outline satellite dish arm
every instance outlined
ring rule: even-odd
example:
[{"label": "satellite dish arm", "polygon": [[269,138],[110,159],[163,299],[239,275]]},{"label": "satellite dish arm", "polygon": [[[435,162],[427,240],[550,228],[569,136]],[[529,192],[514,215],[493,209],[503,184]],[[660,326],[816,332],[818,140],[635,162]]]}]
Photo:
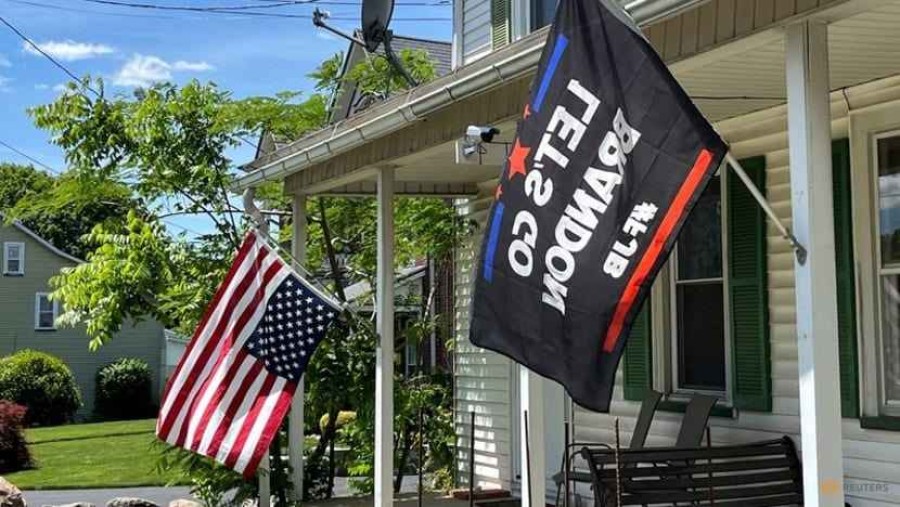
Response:
[{"label": "satellite dish arm", "polygon": [[314,26],[324,29],[353,43],[358,44],[365,47],[365,43],[361,40],[351,35],[345,33],[325,23],[325,19],[327,19],[328,15],[327,13],[316,9],[313,13],[313,22]]},{"label": "satellite dish arm", "polygon": [[392,31],[386,30],[384,38],[384,45],[385,55],[388,61],[402,76],[407,82],[410,87],[415,87],[419,84],[403,66],[401,61],[393,50],[391,45]]}]

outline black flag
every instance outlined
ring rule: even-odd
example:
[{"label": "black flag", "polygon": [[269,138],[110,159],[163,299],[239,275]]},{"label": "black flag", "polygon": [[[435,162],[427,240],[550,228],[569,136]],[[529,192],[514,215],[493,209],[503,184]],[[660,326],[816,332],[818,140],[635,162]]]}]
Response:
[{"label": "black flag", "polygon": [[726,145],[694,106],[655,51],[618,8],[597,0],[561,0],[540,64],[491,208],[477,271],[471,330],[472,343],[508,356],[537,373],[560,382],[578,404],[599,411],[608,411],[616,370],[628,333],[686,218],[726,154]]}]

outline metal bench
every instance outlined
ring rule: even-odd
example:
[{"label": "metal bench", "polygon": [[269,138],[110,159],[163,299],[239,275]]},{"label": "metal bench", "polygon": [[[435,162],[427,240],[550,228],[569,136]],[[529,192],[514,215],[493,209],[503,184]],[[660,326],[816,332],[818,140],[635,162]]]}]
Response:
[{"label": "metal bench", "polygon": [[801,466],[794,444],[787,436],[781,439],[747,444],[710,447],[684,448],[607,449],[585,448],[580,452],[588,464],[592,479],[595,502],[599,506],[652,505],[728,505],[746,507],[767,507],[797,505],[803,505],[803,492]]}]

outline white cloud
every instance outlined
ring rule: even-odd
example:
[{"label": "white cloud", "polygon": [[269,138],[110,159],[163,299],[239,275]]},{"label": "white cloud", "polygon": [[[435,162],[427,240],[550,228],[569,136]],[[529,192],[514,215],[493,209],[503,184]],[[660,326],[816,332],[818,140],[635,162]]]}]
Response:
[{"label": "white cloud", "polygon": [[136,54],[113,76],[113,84],[120,86],[141,87],[147,87],[157,82],[171,80],[174,72],[200,72],[213,70],[213,66],[206,62],[189,62],[180,60],[173,63],[168,62],[157,56]]},{"label": "white cloud", "polygon": [[11,62],[9,60],[5,55],[1,54],[0,55],[0,67],[5,67],[7,68],[12,66]]},{"label": "white cloud", "polygon": [[69,88],[66,83],[61,83],[54,85],[52,88],[53,91],[59,93],[68,92]]},{"label": "white cloud", "polygon": [[49,85],[45,83],[41,83],[34,85],[34,89],[37,90],[42,91],[50,89]]},{"label": "white cloud", "polygon": [[7,85],[13,80],[11,78],[3,77],[5,76],[0,76],[0,93],[5,93],[12,92],[12,88]]},{"label": "white cloud", "polygon": [[211,71],[215,68],[210,64],[206,62],[202,61],[198,62],[191,62],[180,60],[172,63],[172,69],[176,71],[181,71],[202,72]]},{"label": "white cloud", "polygon": [[139,86],[146,87],[156,82],[169,80],[172,78],[171,65],[160,58],[155,56],[147,56],[136,54],[116,73],[113,79],[114,84],[120,86]]},{"label": "white cloud", "polygon": [[[49,41],[36,44],[42,51],[55,58],[64,61],[72,61],[83,60],[114,53],[115,49],[109,46],[100,44],[76,42],[71,40],[63,41]],[[36,55],[40,54],[36,49],[27,43],[23,43],[24,50],[28,53]]]}]

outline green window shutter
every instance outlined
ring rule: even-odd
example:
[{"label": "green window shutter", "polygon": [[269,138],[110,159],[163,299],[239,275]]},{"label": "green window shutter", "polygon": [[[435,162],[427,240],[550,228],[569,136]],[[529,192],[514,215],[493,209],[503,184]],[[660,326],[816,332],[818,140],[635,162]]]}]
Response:
[{"label": "green window shutter", "polygon": [[[766,219],[763,211],[739,178],[732,174],[728,179],[728,206],[729,284],[733,372],[733,399],[736,408],[757,411],[771,411],[771,373],[767,284],[766,235]],[[741,161],[742,166],[761,192],[765,193],[765,157],[755,157]]]},{"label": "green window shutter", "polygon": [[642,400],[647,389],[652,388],[652,357],[651,334],[650,301],[649,296],[635,320],[625,347],[623,360],[624,366],[623,374],[624,394],[624,399],[638,401]]},{"label": "green window shutter", "polygon": [[848,418],[859,418],[858,373],[855,300],[854,260],[852,244],[852,216],[850,182],[851,169],[848,138],[832,142],[834,220],[836,267],[840,377],[842,416]]},{"label": "green window shutter", "polygon": [[510,10],[511,0],[491,0],[491,30],[492,48],[497,49],[504,46],[510,42]]}]

